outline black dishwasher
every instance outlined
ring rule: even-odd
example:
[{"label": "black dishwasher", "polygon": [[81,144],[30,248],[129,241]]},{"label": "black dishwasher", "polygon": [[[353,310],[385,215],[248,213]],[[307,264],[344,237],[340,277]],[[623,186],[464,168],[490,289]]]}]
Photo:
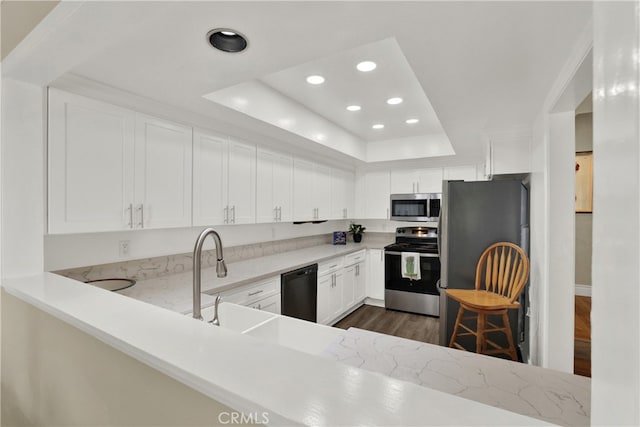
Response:
[{"label": "black dishwasher", "polygon": [[318,265],[314,264],[282,274],[281,279],[281,314],[284,315],[309,321],[316,322],[317,318],[317,275]]}]

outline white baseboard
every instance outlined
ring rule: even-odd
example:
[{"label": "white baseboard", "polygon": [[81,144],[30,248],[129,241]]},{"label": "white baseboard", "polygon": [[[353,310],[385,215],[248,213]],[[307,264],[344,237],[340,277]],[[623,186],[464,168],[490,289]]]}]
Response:
[{"label": "white baseboard", "polygon": [[384,308],[385,306],[384,300],[376,299],[368,297],[367,297],[364,302],[367,305],[376,306]]},{"label": "white baseboard", "polygon": [[590,285],[576,284],[575,287],[575,295],[578,296],[586,296],[591,297],[591,292],[592,288]]}]

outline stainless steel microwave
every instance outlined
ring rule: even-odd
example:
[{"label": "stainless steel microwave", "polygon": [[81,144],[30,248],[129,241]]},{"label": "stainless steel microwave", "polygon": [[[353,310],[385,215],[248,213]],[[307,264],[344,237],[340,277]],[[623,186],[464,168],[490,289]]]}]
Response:
[{"label": "stainless steel microwave", "polygon": [[432,222],[438,221],[440,213],[442,195],[439,193],[414,193],[410,194],[392,194],[390,197],[390,219],[399,221]]}]

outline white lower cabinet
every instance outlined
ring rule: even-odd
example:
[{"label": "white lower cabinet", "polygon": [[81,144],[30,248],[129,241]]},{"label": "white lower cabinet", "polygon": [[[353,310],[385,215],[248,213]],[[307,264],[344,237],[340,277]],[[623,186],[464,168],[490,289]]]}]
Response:
[{"label": "white lower cabinet", "polygon": [[363,301],[366,297],[366,264],[364,261],[354,265],[355,274],[354,281],[354,303],[358,304]]},{"label": "white lower cabinet", "polygon": [[369,249],[367,263],[368,268],[366,284],[367,282],[367,297],[378,300],[384,301],[385,262],[384,257],[384,249]]},{"label": "white lower cabinet", "polygon": [[365,286],[366,286],[364,270],[366,255],[366,250],[358,252],[324,262],[319,264],[318,273],[317,296],[317,323],[332,325],[347,313],[351,311],[365,299],[366,295]]},{"label": "white lower cabinet", "polygon": [[280,276],[275,276],[255,283],[242,286],[221,293],[222,301],[228,302],[278,314],[281,314],[281,280]]}]

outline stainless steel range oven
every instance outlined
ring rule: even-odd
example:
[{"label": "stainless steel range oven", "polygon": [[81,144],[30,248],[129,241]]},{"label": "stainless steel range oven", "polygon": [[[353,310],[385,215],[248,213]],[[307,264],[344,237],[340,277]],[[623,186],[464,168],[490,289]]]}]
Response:
[{"label": "stainless steel range oven", "polygon": [[[396,243],[389,245],[385,247],[385,308],[439,317],[439,295],[438,282],[440,278],[440,263],[437,245],[437,229],[429,227],[401,227],[396,229]],[[403,277],[403,253],[410,253],[417,254],[420,274],[418,279]]]}]

